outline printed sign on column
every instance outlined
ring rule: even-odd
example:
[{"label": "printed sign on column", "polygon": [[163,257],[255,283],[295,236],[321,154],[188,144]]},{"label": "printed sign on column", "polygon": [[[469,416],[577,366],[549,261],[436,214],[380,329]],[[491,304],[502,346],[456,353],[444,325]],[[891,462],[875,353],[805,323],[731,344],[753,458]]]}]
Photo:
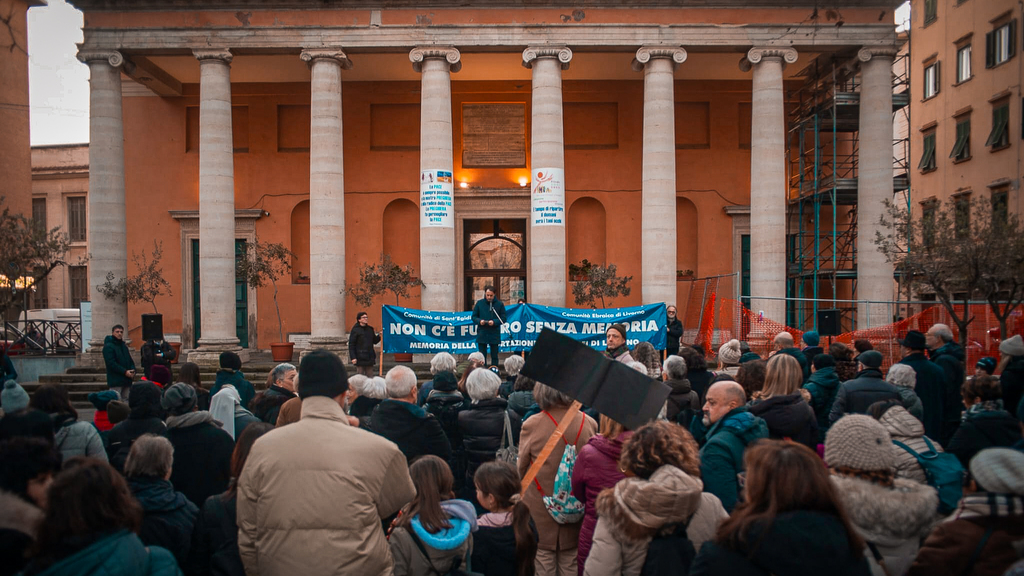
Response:
[{"label": "printed sign on column", "polygon": [[453,179],[451,170],[430,169],[421,171],[420,192],[421,220],[421,227],[439,227],[454,228],[453,197]]},{"label": "printed sign on column", "polygon": [[558,168],[538,168],[532,170],[531,204],[532,220],[532,226],[565,226],[565,202],[564,169]]}]

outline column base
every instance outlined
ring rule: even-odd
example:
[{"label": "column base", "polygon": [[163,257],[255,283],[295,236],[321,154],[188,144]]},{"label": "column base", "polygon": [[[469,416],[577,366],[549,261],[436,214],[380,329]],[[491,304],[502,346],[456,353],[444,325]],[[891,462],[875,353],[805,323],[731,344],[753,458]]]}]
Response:
[{"label": "column base", "polygon": [[202,367],[219,368],[219,358],[221,353],[227,351],[233,352],[237,354],[243,364],[247,362],[251,359],[251,351],[248,349],[244,349],[239,346],[237,339],[200,339],[198,348],[188,352],[186,361],[195,363]]},{"label": "column base", "polygon": [[340,336],[318,336],[309,338],[309,347],[301,351],[299,356],[300,360],[314,350],[321,349],[327,350],[335,354],[347,365],[350,361],[347,334]]}]

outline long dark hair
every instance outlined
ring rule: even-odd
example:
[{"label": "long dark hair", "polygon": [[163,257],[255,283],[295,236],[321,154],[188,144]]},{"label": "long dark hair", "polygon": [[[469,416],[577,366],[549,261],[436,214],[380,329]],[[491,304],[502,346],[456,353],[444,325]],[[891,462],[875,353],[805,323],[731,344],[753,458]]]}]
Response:
[{"label": "long dark hair", "polygon": [[49,414],[70,414],[77,420],[78,416],[77,412],[70,402],[69,394],[65,386],[58,384],[44,384],[37,389],[33,394],[30,400],[29,407],[33,408]]},{"label": "long dark hair", "polygon": [[238,482],[251,450],[257,439],[275,428],[272,424],[261,422],[255,422],[246,426],[236,442],[230,461],[231,479],[227,490],[223,495],[223,500],[229,500],[236,495]]},{"label": "long dark hair", "polygon": [[512,524],[515,537],[516,551],[516,576],[534,576],[535,572],[534,558],[537,550],[537,542],[530,526],[531,518],[528,507],[520,498],[520,481],[518,472],[511,464],[503,461],[491,461],[480,466],[475,473],[473,479],[476,489],[483,493],[493,496],[498,506],[503,509],[512,507]]},{"label": "long dark hair", "polygon": [[732,515],[720,524],[715,537],[716,542],[734,550],[749,549],[751,556],[762,542],[749,542],[748,538],[752,528],[759,526],[763,535],[780,514],[796,511],[812,511],[835,517],[844,526],[852,557],[863,554],[864,542],[853,528],[826,469],[817,455],[803,444],[779,440],[762,440],[748,448],[744,456],[746,475],[746,500],[736,507]]},{"label": "long dark hair", "polygon": [[447,515],[440,505],[442,501],[454,498],[453,487],[454,479],[448,464],[438,456],[426,455],[416,459],[409,468],[409,472],[418,493],[404,509],[396,525],[408,529],[412,519],[418,515],[423,528],[432,534],[452,527]]},{"label": "long dark hair", "polygon": [[197,364],[190,362],[185,362],[180,366],[177,381],[183,382],[192,386],[198,390],[201,390],[201,377],[200,368]]},{"label": "long dark hair", "polygon": [[87,547],[102,537],[124,530],[138,532],[142,519],[142,508],[131,493],[124,478],[105,461],[84,457],[74,457],[68,460],[63,471],[56,475],[47,492],[48,506],[34,545],[32,567],[34,572],[40,572],[55,563]]}]

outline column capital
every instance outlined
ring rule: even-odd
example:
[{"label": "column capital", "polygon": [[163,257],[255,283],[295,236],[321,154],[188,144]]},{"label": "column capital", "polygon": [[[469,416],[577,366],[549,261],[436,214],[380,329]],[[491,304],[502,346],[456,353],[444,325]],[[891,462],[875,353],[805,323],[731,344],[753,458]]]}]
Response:
[{"label": "column capital", "polygon": [[109,65],[116,68],[124,65],[126,61],[123,55],[119,51],[113,50],[79,50],[77,54],[77,59],[82,62],[88,64],[89,62],[105,60],[109,63]]},{"label": "column capital", "polygon": [[339,63],[342,69],[348,70],[352,68],[352,62],[341,48],[313,48],[303,49],[300,54],[300,59],[312,67],[313,62],[318,59],[326,59],[333,60]]},{"label": "column capital", "polygon": [[524,51],[522,55],[522,65],[528,69],[532,69],[533,61],[542,58],[554,58],[559,61],[562,70],[568,69],[573,55],[572,51],[566,46],[529,46]]},{"label": "column capital", "polygon": [[428,46],[424,47],[416,47],[411,51],[409,56],[414,68],[415,72],[421,72],[423,62],[428,59],[443,59],[449,64],[451,72],[458,72],[461,68],[461,54],[458,49],[454,47],[434,46]]},{"label": "column capital", "polygon": [[220,60],[227,64],[231,63],[233,56],[229,49],[225,48],[216,48],[212,49],[194,49],[193,52],[195,58],[201,62],[205,60]]},{"label": "column capital", "polygon": [[750,70],[753,66],[760,63],[764,58],[777,58],[782,60],[783,65],[795,63],[798,58],[798,53],[795,48],[787,47],[752,47],[741,60],[739,64],[740,69],[745,72]]},{"label": "column capital", "polygon": [[892,60],[898,52],[898,48],[894,46],[869,46],[861,48],[858,52],[857,57],[859,61],[864,63],[869,62],[874,56],[884,57]]},{"label": "column capital", "polygon": [[633,70],[637,72],[643,71],[647,63],[654,59],[669,59],[674,70],[687,59],[688,53],[683,47],[669,46],[643,46],[638,50],[632,63]]}]

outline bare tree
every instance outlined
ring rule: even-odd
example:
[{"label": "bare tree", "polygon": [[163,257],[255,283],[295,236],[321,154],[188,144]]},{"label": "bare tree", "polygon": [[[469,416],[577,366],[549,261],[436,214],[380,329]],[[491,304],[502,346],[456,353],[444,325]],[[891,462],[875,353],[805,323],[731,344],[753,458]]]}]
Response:
[{"label": "bare tree", "polygon": [[403,267],[393,263],[390,254],[381,254],[380,261],[376,263],[365,263],[359,267],[359,283],[347,285],[343,292],[353,297],[356,302],[364,306],[371,306],[374,299],[390,291],[395,297],[396,305],[400,304],[400,297],[409,298],[409,290],[414,287],[425,285],[415,275],[413,266],[409,264]]},{"label": "bare tree", "polygon": [[[34,289],[35,285],[57,267],[68,265],[66,259],[70,246],[69,236],[57,227],[49,230],[21,214],[11,214],[9,207],[5,206],[0,214],[0,315],[0,319],[5,319],[11,308],[25,300],[28,292]],[[4,197],[0,196],[0,204],[4,204]]]},{"label": "bare tree", "polygon": [[629,284],[633,277],[629,276],[621,277],[617,275],[617,267],[614,263],[607,266],[589,263],[585,260],[579,265],[574,265],[570,267],[575,275],[583,279],[573,282],[572,289],[574,300],[577,305],[595,307],[599,300],[602,308],[607,308],[606,298],[612,302],[619,296],[628,296],[631,290]]},{"label": "bare tree", "polygon": [[107,298],[114,299],[120,298],[122,302],[128,302],[133,303],[146,302],[152,306],[154,313],[160,313],[155,303],[158,297],[172,295],[171,287],[169,283],[163,276],[160,264],[162,257],[162,242],[154,241],[154,249],[148,258],[144,250],[137,254],[133,251],[132,260],[137,269],[137,273],[124,278],[118,279],[112,272],[108,272],[105,279],[105,283],[96,287],[99,292]]}]

